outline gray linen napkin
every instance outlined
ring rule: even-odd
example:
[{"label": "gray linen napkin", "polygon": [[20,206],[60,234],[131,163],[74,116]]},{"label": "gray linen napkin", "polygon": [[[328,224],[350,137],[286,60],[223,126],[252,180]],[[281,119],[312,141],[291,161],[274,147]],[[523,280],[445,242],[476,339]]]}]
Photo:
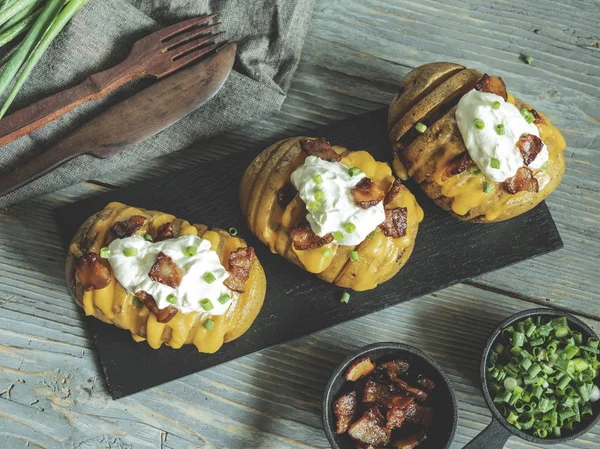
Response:
[{"label": "gray linen napkin", "polygon": [[[265,116],[280,109],[298,62],[315,0],[90,0],[55,41],[35,70],[13,106],[15,110],[53,93],[81,82],[90,74],[111,67],[126,57],[133,43],[138,39],[164,26],[201,14],[216,13],[228,40],[238,42],[238,54],[234,71],[221,91],[206,105],[157,135],[110,159],[102,160],[89,156],[81,156],[28,185],[0,199],[2,207],[88,179],[100,174],[124,168],[142,160],[147,160],[178,150]],[[122,97],[143,88],[147,80],[125,86],[104,99],[84,105],[46,126],[0,149],[0,172],[12,169],[22,161],[43,150]]]}]

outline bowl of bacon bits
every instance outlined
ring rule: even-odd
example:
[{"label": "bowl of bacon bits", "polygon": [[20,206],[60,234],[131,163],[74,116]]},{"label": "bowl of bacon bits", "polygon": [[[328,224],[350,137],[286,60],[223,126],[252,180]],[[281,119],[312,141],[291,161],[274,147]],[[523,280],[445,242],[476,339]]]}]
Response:
[{"label": "bowl of bacon bits", "polygon": [[333,449],[447,449],[453,440],[458,420],[457,404],[454,390],[448,377],[435,361],[416,348],[399,343],[386,342],[369,345],[350,355],[335,370],[325,390],[322,408],[324,429]]}]

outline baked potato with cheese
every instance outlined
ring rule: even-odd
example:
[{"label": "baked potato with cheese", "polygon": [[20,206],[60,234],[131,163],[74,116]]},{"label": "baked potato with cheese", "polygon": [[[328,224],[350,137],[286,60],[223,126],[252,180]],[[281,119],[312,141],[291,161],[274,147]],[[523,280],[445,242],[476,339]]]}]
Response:
[{"label": "baked potato with cheese", "polygon": [[[412,178],[438,205],[463,220],[474,222],[497,222],[517,216],[533,208],[555,190],[561,180],[565,170],[565,141],[562,135],[550,122],[546,116],[506,91],[502,78],[487,75],[457,64],[441,62],[423,65],[410,72],[402,81],[399,91],[389,108],[388,121],[389,136],[393,146],[393,167],[396,175],[402,179]],[[546,145],[549,157],[543,168],[533,169],[525,165],[512,177],[502,182],[495,182],[481,175],[470,156],[457,123],[456,112],[461,97],[473,89],[482,92],[488,92],[502,97],[505,102],[512,103],[524,116],[528,115],[539,131],[539,139]],[[518,143],[519,150],[523,153],[523,148]]]},{"label": "baked potato with cheese", "polygon": [[[169,214],[132,207],[114,201],[86,220],[73,237],[68,253],[66,265],[66,275],[71,294],[87,315],[91,315],[107,323],[129,330],[136,341],[146,340],[152,348],[157,349],[164,343],[176,349],[185,344],[194,344],[200,352],[213,353],[226,343],[240,337],[251,325],[262,307],[266,286],[264,271],[252,248],[248,248],[244,240],[222,229],[209,229],[203,224],[193,224]],[[231,302],[225,313],[215,316],[203,310],[184,313],[174,306],[159,309],[157,303],[152,296],[143,292],[129,292],[115,278],[116,270],[102,254],[112,241],[138,235],[155,244],[183,236],[197,236],[211,243],[205,244],[208,253],[217,252],[214,258],[230,275],[224,283]],[[178,267],[158,265],[166,279],[159,278],[159,282],[168,285],[169,276],[175,276]],[[159,262],[160,254],[152,270]],[[199,297],[205,293],[199,290]]]},{"label": "baked potato with cheese", "polygon": [[[371,289],[393,277],[407,261],[411,254],[423,212],[410,190],[394,177],[388,164],[376,161],[367,151],[351,151],[339,146],[331,146],[324,138],[294,137],[277,142],[258,155],[248,168],[242,179],[239,193],[241,208],[251,231],[274,252],[326,281],[341,287],[359,291]],[[380,223],[368,237],[356,245],[338,245],[330,234],[318,238],[307,223],[307,207],[291,182],[292,173],[306,162],[310,155],[329,161],[337,161],[347,167],[360,169],[384,199],[385,221]]]}]

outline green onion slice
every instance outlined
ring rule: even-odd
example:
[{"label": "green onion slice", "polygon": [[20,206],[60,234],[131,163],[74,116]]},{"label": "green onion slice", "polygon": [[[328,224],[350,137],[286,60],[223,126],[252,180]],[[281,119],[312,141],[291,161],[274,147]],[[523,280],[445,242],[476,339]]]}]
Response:
[{"label": "green onion slice", "polygon": [[143,307],[143,303],[142,302],[137,296],[133,296],[132,301],[133,305],[137,308],[141,308]]},{"label": "green onion slice", "polygon": [[353,168],[349,168],[348,171],[349,175],[353,177],[356,176],[361,173],[361,171],[359,167],[351,167]]},{"label": "green onion slice", "polygon": [[206,298],[199,301],[200,306],[206,311],[209,311],[213,309],[214,307],[210,299]]},{"label": "green onion slice", "polygon": [[492,158],[491,161],[491,167],[495,169],[499,169],[500,167],[500,160],[496,158]]},{"label": "green onion slice", "polygon": [[196,246],[187,246],[184,251],[184,255],[188,257],[194,256],[197,252],[198,247]]},{"label": "green onion slice", "polygon": [[343,238],[343,233],[340,231],[334,231],[332,234],[335,240],[342,240]]},{"label": "green onion slice", "polygon": [[341,297],[339,301],[343,303],[346,304],[348,303],[350,298],[350,294],[348,292],[344,292]]},{"label": "green onion slice", "polygon": [[483,130],[485,127],[485,123],[480,119],[475,119],[474,122],[475,127],[480,130]]},{"label": "green onion slice", "polygon": [[320,201],[324,199],[325,195],[323,191],[321,190],[315,190],[314,195],[315,200]]},{"label": "green onion slice", "polygon": [[332,250],[329,248],[323,248],[322,253],[323,256],[326,257],[330,257],[332,253]]},{"label": "green onion slice", "polygon": [[323,183],[323,179],[321,175],[319,174],[315,174],[313,177],[313,179],[317,185],[319,185]]},{"label": "green onion slice", "polygon": [[137,256],[138,254],[138,249],[136,248],[125,248],[123,251],[123,252],[126,257],[130,257]]},{"label": "green onion slice", "polygon": [[419,133],[423,133],[427,130],[427,126],[421,122],[417,122],[415,126],[415,128]]},{"label": "green onion slice", "polygon": [[234,227],[230,227],[228,231],[231,236],[236,236],[238,233],[237,229]]},{"label": "green onion slice", "polygon": [[213,283],[216,279],[215,275],[211,272],[207,272],[202,276],[204,281],[209,284]]},{"label": "green onion slice", "polygon": [[499,124],[495,127],[497,135],[505,135],[505,125],[503,124]]},{"label": "green onion slice", "polygon": [[354,262],[359,260],[359,255],[357,251],[352,251],[350,254],[350,260]]},{"label": "green onion slice", "polygon": [[356,230],[356,226],[352,223],[348,222],[349,223],[345,223],[344,226],[343,225],[345,231],[350,234]]},{"label": "green onion slice", "polygon": [[492,109],[497,110],[501,107],[501,105],[500,101],[494,101],[491,105]]},{"label": "green onion slice", "polygon": [[153,242],[153,239],[151,235],[149,234],[145,234],[144,237],[145,240],[151,242]]},{"label": "green onion slice", "polygon": [[165,300],[171,304],[175,304],[177,303],[177,299],[176,295],[172,294],[169,294]]},{"label": "green onion slice", "polygon": [[231,298],[229,294],[227,293],[222,293],[218,299],[219,303],[224,304],[230,300]]},{"label": "green onion slice", "polygon": [[214,321],[211,319],[206,319],[204,323],[204,327],[208,330],[212,329],[214,325]]},{"label": "green onion slice", "polygon": [[493,189],[493,185],[492,184],[488,182],[484,182],[483,185],[483,191],[488,194],[492,193]]},{"label": "green onion slice", "polygon": [[105,259],[109,257],[110,255],[110,251],[108,247],[102,247],[100,251],[100,257]]}]

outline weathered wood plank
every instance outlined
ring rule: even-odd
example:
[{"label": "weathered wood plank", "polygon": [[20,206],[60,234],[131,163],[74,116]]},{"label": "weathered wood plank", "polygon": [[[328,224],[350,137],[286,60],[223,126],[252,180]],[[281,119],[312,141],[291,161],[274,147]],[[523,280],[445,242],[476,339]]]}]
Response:
[{"label": "weathered wood plank", "polygon": [[[331,369],[352,349],[375,341],[390,340],[416,344],[443,363],[459,392],[461,418],[454,448],[461,447],[488,424],[489,416],[478,387],[478,354],[489,332],[508,314],[533,306],[522,300],[546,303],[600,318],[598,272],[600,265],[600,111],[597,106],[600,95],[599,5],[597,0],[519,2],[512,0],[485,2],[454,0],[410,2],[405,0],[328,1],[319,3],[299,69],[281,114],[235,131],[214,141],[82,184],[11,209],[0,217],[0,391],[14,385],[9,393],[0,394],[0,447],[73,448],[326,448],[320,421],[320,398]],[[566,179],[548,201],[565,242],[565,249],[500,271],[438,293],[221,366],[116,402],[108,399],[79,310],[67,293],[63,279],[63,256],[52,215],[55,206],[107,189],[102,184],[122,186],[230,153],[267,144],[284,136],[308,133],[311,128],[389,104],[400,78],[417,65],[438,60],[451,60],[503,76],[512,91],[540,108],[564,131],[568,143]],[[596,447],[600,434],[598,426],[592,433],[558,449]],[[535,57],[530,67],[518,59],[522,53]],[[507,448],[533,447],[517,440],[509,441]],[[598,333],[600,321],[587,320]]]}]

